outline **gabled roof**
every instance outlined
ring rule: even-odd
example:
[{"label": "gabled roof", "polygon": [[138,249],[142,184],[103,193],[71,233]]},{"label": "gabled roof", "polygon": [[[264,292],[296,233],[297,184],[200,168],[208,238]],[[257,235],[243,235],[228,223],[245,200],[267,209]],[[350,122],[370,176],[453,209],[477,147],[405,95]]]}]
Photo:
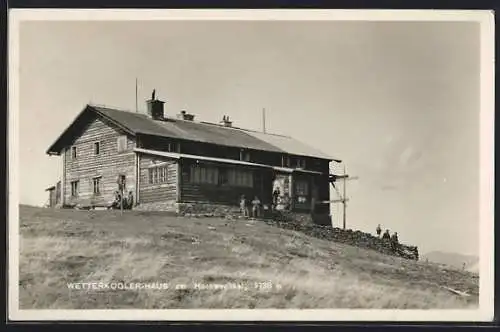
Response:
[{"label": "gabled roof", "polygon": [[284,151],[287,151],[287,153],[295,155],[301,155],[312,156],[325,159],[335,159],[314,148],[311,147],[291,137],[260,132],[255,132],[249,131],[249,134],[255,137]]},{"label": "gabled roof", "polygon": [[85,108],[47,151],[48,154],[59,154],[67,142],[78,130],[84,126],[85,119],[95,114],[114,124],[131,135],[141,134],[179,139],[234,147],[312,157],[331,160],[340,161],[288,136],[261,133],[240,128],[228,127],[212,124],[169,118],[163,121],[154,120],[144,114],[88,104]]}]

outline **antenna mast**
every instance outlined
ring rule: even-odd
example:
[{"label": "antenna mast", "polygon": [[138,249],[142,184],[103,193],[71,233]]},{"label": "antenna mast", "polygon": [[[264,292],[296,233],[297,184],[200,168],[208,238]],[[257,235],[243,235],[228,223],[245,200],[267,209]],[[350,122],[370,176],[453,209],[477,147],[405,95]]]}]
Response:
[{"label": "antenna mast", "polygon": [[345,231],[346,227],[346,209],[347,205],[346,184],[346,178],[347,176],[345,164],[343,166],[344,179],[343,177],[343,217],[343,228]]},{"label": "antenna mast", "polygon": [[[346,191],[347,181],[352,180],[356,180],[360,178],[356,176],[350,177],[346,172],[345,163],[343,169],[343,174],[341,175],[335,175],[331,174],[330,177],[330,182],[340,198],[328,202],[337,203],[341,203],[343,208],[343,229],[345,230],[347,226],[346,225],[346,219],[347,201],[349,201],[349,198],[347,198]],[[342,179],[343,190],[343,194],[341,194],[335,185],[335,182],[340,179]]]},{"label": "antenna mast", "polygon": [[263,108],[262,113],[262,119],[263,133],[266,133],[266,112],[265,108]]}]

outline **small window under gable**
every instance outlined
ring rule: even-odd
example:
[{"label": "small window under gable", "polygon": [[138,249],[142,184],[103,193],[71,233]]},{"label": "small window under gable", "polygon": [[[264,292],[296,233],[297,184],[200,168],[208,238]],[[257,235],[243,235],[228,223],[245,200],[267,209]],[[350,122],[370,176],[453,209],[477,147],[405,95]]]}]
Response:
[{"label": "small window under gable", "polygon": [[127,150],[127,137],[126,135],[122,135],[117,138],[117,148],[118,152],[122,152]]},{"label": "small window under gable", "polygon": [[76,146],[72,146],[71,149],[71,159],[76,159],[77,157],[77,150]]}]

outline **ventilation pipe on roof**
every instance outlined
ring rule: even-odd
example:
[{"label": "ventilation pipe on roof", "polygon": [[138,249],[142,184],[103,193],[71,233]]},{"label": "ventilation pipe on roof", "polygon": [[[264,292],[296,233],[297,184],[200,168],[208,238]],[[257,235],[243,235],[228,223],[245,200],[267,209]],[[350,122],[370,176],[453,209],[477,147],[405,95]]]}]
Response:
[{"label": "ventilation pipe on roof", "polygon": [[190,121],[193,121],[195,116],[195,115],[187,113],[185,110],[182,110],[177,116],[178,120],[179,119]]}]

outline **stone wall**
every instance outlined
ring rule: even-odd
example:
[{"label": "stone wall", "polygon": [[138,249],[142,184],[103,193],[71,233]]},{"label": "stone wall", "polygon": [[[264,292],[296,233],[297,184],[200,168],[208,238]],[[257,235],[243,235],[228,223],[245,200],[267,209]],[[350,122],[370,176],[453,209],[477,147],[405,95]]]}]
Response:
[{"label": "stone wall", "polygon": [[[216,217],[233,218],[241,216],[241,212],[239,206],[208,203],[192,202],[194,203],[177,203],[174,201],[163,201],[161,202],[155,202],[141,203],[134,208],[135,210],[152,211],[171,211],[183,216],[210,217]],[[265,211],[261,210],[261,218],[267,218],[276,219],[280,221],[285,221],[292,220],[296,222],[309,224],[313,223],[313,217],[308,213],[285,212],[273,213],[270,211]]]},{"label": "stone wall", "polygon": [[270,219],[275,220],[279,222],[294,222],[302,224],[311,224],[313,223],[313,219],[310,213],[291,212],[289,211],[277,211],[273,212],[270,212],[268,216]]},{"label": "stone wall", "polygon": [[236,216],[241,214],[239,208],[240,207],[217,204],[203,203],[177,203],[174,199],[169,201],[155,202],[141,203],[135,207],[134,210],[149,211],[164,211],[175,212],[180,215],[185,216],[208,217],[219,217]]},{"label": "stone wall", "polygon": [[188,216],[195,216],[218,217],[223,217],[237,215],[241,214],[240,210],[238,206],[224,205],[219,204],[203,203],[178,203],[178,207],[177,211],[179,215]]},{"label": "stone wall", "polygon": [[133,207],[133,210],[146,211],[160,211],[177,212],[178,209],[177,204],[174,199],[170,201],[152,202],[145,203],[141,203]]}]

